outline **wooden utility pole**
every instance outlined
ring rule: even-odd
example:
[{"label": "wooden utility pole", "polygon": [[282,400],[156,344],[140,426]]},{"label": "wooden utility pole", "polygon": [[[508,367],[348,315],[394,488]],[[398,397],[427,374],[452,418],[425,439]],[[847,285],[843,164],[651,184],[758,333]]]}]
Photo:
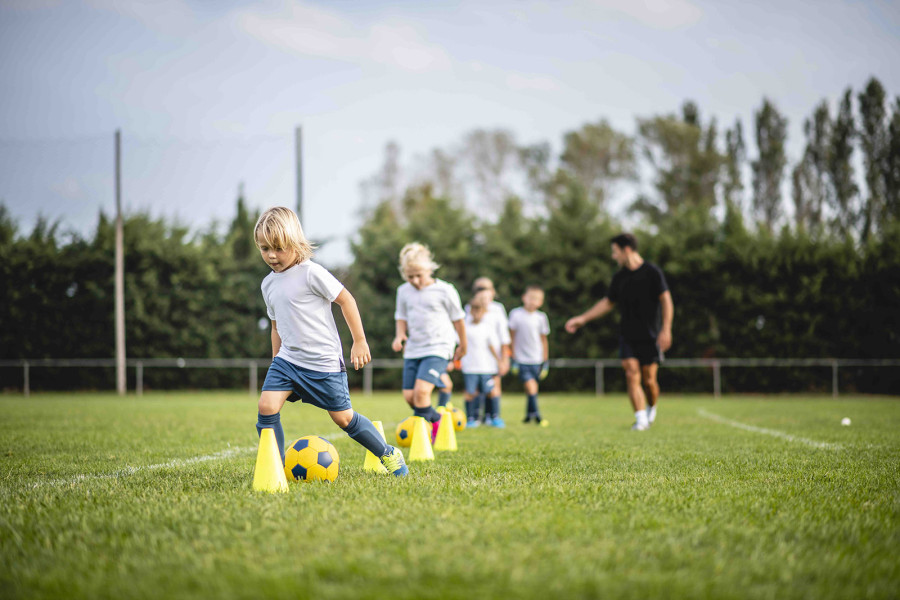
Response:
[{"label": "wooden utility pole", "polygon": [[115,137],[115,190],[116,210],[115,233],[115,336],[117,391],[120,396],[125,395],[126,391],[125,319],[124,310],[124,243],[123,220],[121,206],[121,137],[120,130],[116,130]]},{"label": "wooden utility pole", "polygon": [[295,147],[297,183],[296,194],[297,202],[296,211],[298,218],[303,226],[303,216],[302,212],[303,198],[303,185],[302,150],[302,126],[297,126],[295,130]]}]

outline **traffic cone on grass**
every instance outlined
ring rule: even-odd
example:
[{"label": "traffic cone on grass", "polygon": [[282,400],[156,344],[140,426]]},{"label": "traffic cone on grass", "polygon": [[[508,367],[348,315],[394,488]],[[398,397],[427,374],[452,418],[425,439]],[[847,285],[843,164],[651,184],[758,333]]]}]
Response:
[{"label": "traffic cone on grass", "polygon": [[273,429],[265,428],[260,431],[258,454],[254,472],[253,487],[255,491],[275,492],[288,492],[288,485]]},{"label": "traffic cone on grass", "polygon": [[413,433],[409,458],[410,461],[421,461],[434,460],[434,455],[431,442],[431,436],[426,427],[425,419],[421,417],[415,417],[415,424],[413,429]]},{"label": "traffic cone on grass", "polygon": [[[380,473],[387,473],[387,470],[381,462],[380,458],[377,457],[370,451],[366,449],[364,467],[364,471]],[[382,439],[386,439],[381,421],[373,421],[372,423],[381,435]]]},{"label": "traffic cone on grass", "polygon": [[446,411],[442,413],[439,427],[434,445],[434,450],[443,451],[455,451],[458,449],[452,417],[451,411]]}]

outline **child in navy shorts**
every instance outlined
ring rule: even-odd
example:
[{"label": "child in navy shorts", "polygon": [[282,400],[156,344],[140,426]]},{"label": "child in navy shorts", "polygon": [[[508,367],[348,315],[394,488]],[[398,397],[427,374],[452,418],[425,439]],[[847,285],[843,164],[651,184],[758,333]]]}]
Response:
[{"label": "child in navy shorts", "polygon": [[263,259],[273,271],[263,279],[261,286],[272,328],[271,332],[273,360],[265,379],[258,405],[257,431],[273,428],[283,463],[284,459],[284,434],[279,413],[286,401],[302,401],[326,410],[336,424],[352,438],[378,457],[389,472],[397,476],[408,475],[408,469],[400,450],[387,444],[369,419],[352,409],[341,343],[331,310],[332,302],[339,305],[353,337],[350,360],[356,370],[372,360],[355,299],[334,276],[312,260],[313,248],[304,235],[296,214],[288,208],[278,207],[265,211],[256,223],[254,237]]},{"label": "child in navy shorts", "polygon": [[404,399],[413,409],[414,416],[420,416],[432,423],[432,440],[436,434],[441,414],[431,406],[431,395],[434,389],[444,387],[443,378],[450,360],[459,360],[466,354],[467,342],[464,321],[465,316],[457,290],[452,284],[433,277],[433,272],[438,268],[429,249],[420,243],[409,243],[400,252],[400,271],[406,281],[397,289],[395,317],[396,334],[391,346],[395,352],[403,351],[404,362],[402,386]]}]

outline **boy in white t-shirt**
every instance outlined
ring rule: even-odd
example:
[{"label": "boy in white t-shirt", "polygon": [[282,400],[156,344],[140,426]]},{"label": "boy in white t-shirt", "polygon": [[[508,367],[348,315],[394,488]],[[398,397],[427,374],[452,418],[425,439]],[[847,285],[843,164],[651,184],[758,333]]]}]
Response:
[{"label": "boy in white t-shirt", "polygon": [[433,277],[433,272],[438,268],[429,249],[420,243],[409,243],[401,249],[399,270],[407,282],[397,288],[395,318],[396,327],[392,348],[396,353],[403,350],[404,364],[402,385],[404,398],[413,410],[415,416],[420,416],[432,423],[432,440],[436,436],[441,414],[431,406],[431,395],[434,389],[444,387],[442,378],[446,373],[448,361],[459,360],[466,354],[467,342],[464,320],[465,316],[457,290],[452,284]]},{"label": "boy in white t-shirt", "polygon": [[[501,378],[509,371],[512,352],[507,312],[503,304],[496,300],[496,292],[492,280],[487,277],[478,277],[473,284],[473,291],[476,295],[485,294],[488,299],[487,310],[485,319],[491,321],[501,345],[501,352],[499,357],[497,374],[493,377],[494,385],[489,395],[489,402],[484,405],[486,409],[483,416],[485,424],[492,425],[490,409],[493,402],[499,405],[502,388]],[[481,407],[476,403],[474,413],[477,417]]]},{"label": "boy in white t-shirt", "polygon": [[472,427],[479,426],[478,415],[479,398],[484,398],[486,422],[498,428],[506,427],[500,416],[500,404],[499,397],[494,397],[495,377],[498,371],[501,354],[501,343],[492,320],[487,317],[490,303],[490,295],[484,291],[478,293],[467,306],[468,312],[466,319],[466,333],[468,341],[468,351],[461,361],[461,368],[463,375],[468,426]]},{"label": "boy in white t-shirt", "polygon": [[370,420],[352,409],[341,343],[331,310],[332,301],[339,305],[352,335],[351,362],[357,370],[369,362],[371,357],[357,305],[353,297],[331,273],[311,260],[314,247],[306,240],[296,214],[288,208],[278,207],[265,211],[256,223],[254,237],[263,259],[273,271],[263,279],[261,286],[272,328],[271,333],[273,361],[267,372],[258,404],[257,434],[267,428],[273,428],[283,463],[284,459],[284,434],[279,413],[286,401],[302,401],[326,410],[336,424],[352,438],[378,457],[387,470],[397,476],[407,476],[408,470],[400,450],[387,444]]},{"label": "boy in white t-shirt", "polygon": [[538,309],[542,306],[544,299],[544,291],[538,285],[529,285],[522,297],[523,306],[512,310],[509,316],[509,325],[512,339],[513,363],[511,370],[514,374],[518,372],[520,380],[524,383],[527,400],[525,424],[533,420],[538,424],[545,427],[549,425],[548,421],[542,418],[538,406],[538,382],[546,378],[549,370],[549,352],[548,335],[550,331],[548,316]]}]

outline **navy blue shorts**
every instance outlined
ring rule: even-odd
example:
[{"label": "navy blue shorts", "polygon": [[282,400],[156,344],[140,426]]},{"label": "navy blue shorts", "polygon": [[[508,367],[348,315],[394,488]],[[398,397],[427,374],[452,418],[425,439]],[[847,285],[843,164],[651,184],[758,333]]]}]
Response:
[{"label": "navy blue shorts", "polygon": [[490,374],[476,374],[464,373],[463,375],[465,391],[467,395],[474,395],[480,392],[486,394],[490,393],[495,388],[494,375]]},{"label": "navy blue shorts", "polygon": [[534,364],[525,364],[519,363],[519,378],[522,383],[532,380],[539,381],[540,371],[541,373],[542,363]]},{"label": "navy blue shorts", "polygon": [[420,379],[433,384],[440,389],[444,388],[444,384],[440,379],[441,375],[446,372],[449,360],[436,356],[428,356],[414,359],[405,359],[404,363],[402,381],[402,389],[407,390],[414,389],[416,380]]},{"label": "navy blue shorts", "polygon": [[287,401],[294,402],[299,400],[329,411],[342,411],[352,408],[349,392],[347,376],[346,372],[321,372],[303,368],[276,356],[268,369],[262,391],[292,391]]},{"label": "navy blue shorts", "polygon": [[624,338],[620,338],[620,345],[619,354],[621,359],[636,358],[642,366],[661,362],[661,353],[655,341],[644,341],[638,342],[625,340]]}]

